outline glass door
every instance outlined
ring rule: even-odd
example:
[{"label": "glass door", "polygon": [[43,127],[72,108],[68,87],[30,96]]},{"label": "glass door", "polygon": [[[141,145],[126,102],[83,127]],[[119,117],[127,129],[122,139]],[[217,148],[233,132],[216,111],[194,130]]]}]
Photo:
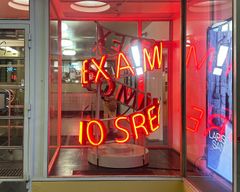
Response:
[{"label": "glass door", "polygon": [[28,26],[18,25],[11,25],[1,24],[0,29],[0,178],[24,178],[26,171],[26,166],[24,166],[26,159],[26,150],[28,119],[28,111],[29,107],[28,100],[28,76],[29,78],[28,69],[29,57],[28,34]]}]

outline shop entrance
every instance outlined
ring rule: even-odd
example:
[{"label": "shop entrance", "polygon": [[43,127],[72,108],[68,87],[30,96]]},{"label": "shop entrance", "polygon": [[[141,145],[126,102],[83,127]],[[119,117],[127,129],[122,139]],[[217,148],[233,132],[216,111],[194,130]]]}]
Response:
[{"label": "shop entrance", "polygon": [[1,24],[0,27],[0,178],[2,179],[25,178],[26,172],[26,159],[27,149],[26,151],[28,136],[27,138],[29,99],[28,80],[29,76],[28,72],[29,66],[29,45],[28,43],[29,25],[19,25]]}]

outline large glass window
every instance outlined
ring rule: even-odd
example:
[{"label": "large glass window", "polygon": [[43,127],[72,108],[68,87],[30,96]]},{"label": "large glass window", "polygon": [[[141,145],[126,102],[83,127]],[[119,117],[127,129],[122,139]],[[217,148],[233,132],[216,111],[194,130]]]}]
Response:
[{"label": "large glass window", "polygon": [[[143,2],[130,1],[126,2],[116,1],[111,3],[95,2],[94,8],[84,2],[60,1],[50,1],[50,39],[49,88],[49,126],[48,155],[48,175],[60,177],[80,177],[88,175],[167,175],[180,176],[181,111],[180,82],[181,77],[180,62],[180,1],[170,2],[155,1]],[[97,6],[106,9],[96,11]]]},{"label": "large glass window", "polygon": [[187,128],[187,158],[194,169],[187,168],[187,174],[191,181],[204,191],[231,191],[233,179],[233,144],[232,140],[233,128],[233,119],[232,115],[233,111],[232,72],[232,0],[220,1],[202,1],[192,1],[187,4],[187,14],[186,71],[186,82],[187,88],[186,92]]}]

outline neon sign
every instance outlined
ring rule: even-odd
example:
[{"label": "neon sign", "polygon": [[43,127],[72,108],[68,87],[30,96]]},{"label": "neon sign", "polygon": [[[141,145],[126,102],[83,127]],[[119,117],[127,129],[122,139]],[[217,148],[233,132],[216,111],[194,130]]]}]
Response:
[{"label": "neon sign", "polygon": [[[104,68],[104,64],[105,66],[107,56],[104,54],[101,58],[99,64],[98,62],[95,58],[89,59],[83,61],[82,73],[82,77],[81,81],[84,87],[88,84],[93,83],[99,84],[103,79],[106,80],[111,80],[111,75]],[[159,43],[161,44],[153,46],[153,51],[152,55],[145,47],[143,50],[143,64],[144,72],[149,71],[151,71],[155,69],[160,69],[162,64],[162,42]],[[132,64],[130,63],[128,58],[123,52],[119,52],[117,56],[116,64],[115,77],[114,79],[119,79],[121,76],[121,71],[128,71],[133,76],[135,75],[134,68]],[[94,77],[91,81],[90,75],[93,74]],[[90,67],[92,63],[95,67],[95,69],[92,68],[94,67]],[[99,77],[101,76],[102,78]]]},{"label": "neon sign", "polygon": [[[159,102],[157,99],[153,99],[152,105],[147,106],[144,110],[136,112],[127,116],[119,116],[114,119],[114,128],[122,133],[123,137],[119,138],[115,138],[115,143],[125,143],[129,141],[131,134],[135,140],[139,139],[139,134],[149,135],[151,133],[155,131],[160,127],[159,116],[160,115]],[[82,146],[88,142],[94,146],[98,146],[104,143],[106,139],[107,130],[104,124],[101,120],[93,119],[95,120],[84,121],[80,121],[79,132],[79,142]],[[119,121],[126,121],[132,130],[128,130],[128,128],[123,126]],[[96,130],[94,134],[94,129]]]},{"label": "neon sign", "polygon": [[[115,94],[114,97],[117,101],[138,111],[126,116],[119,116],[114,119],[114,128],[118,130],[124,136],[120,138],[115,138],[115,143],[125,143],[129,140],[131,136],[138,141],[140,133],[146,136],[155,131],[160,127],[159,117],[160,113],[159,100],[154,98],[152,100],[150,92],[147,94],[129,86],[117,81],[117,79],[121,78],[122,74],[126,75],[134,76],[136,68],[131,64],[128,57],[122,52],[120,50],[116,57],[116,62],[115,77],[112,78],[112,76],[104,67],[108,56],[103,55],[99,61],[94,58],[85,60],[83,61],[81,82],[83,87],[90,88],[92,83],[100,85],[100,94],[105,97],[109,97]],[[79,132],[79,143],[82,145],[86,144],[87,142],[94,146],[98,146],[105,142],[106,138],[107,130],[103,122],[97,118],[93,120],[85,121],[80,121]],[[156,69],[160,69],[162,64],[162,42],[157,45],[153,45],[152,53],[145,48],[144,47],[142,53],[143,57],[143,66],[144,72]],[[121,122],[124,122],[130,125],[130,130],[122,125]],[[103,82],[107,82],[107,87],[104,91],[102,86]],[[117,87],[115,84],[121,84]],[[147,104],[147,107],[143,107]]]}]

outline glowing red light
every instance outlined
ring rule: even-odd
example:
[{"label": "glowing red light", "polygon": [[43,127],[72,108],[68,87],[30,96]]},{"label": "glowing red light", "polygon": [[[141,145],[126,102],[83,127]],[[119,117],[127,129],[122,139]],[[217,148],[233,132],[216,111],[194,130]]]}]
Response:
[{"label": "glowing red light", "polygon": [[104,66],[106,62],[106,57],[104,54],[104,57],[103,55],[99,64],[97,63],[96,59],[92,58],[94,59],[91,59],[92,63],[96,66],[97,70],[97,71],[94,82],[97,83],[98,83],[100,78],[100,74],[107,80],[111,79],[110,78],[109,74],[104,70]]},{"label": "glowing red light", "polygon": [[212,66],[212,62],[214,58],[213,58],[215,50],[212,48],[209,49],[207,53],[206,55],[205,53],[205,55],[200,62],[198,62],[196,50],[196,47],[193,45],[192,44],[189,48],[189,50],[186,57],[186,67],[188,68],[190,64],[191,58],[192,54],[193,55],[194,63],[197,70],[199,70],[206,61],[208,57],[210,57],[208,65],[209,65],[210,68]]},{"label": "glowing red light", "polygon": [[[96,146],[97,146],[103,143],[106,137],[106,129],[104,125],[101,121],[96,120],[92,120],[87,123],[86,132],[87,138],[91,145]],[[99,134],[100,137],[98,141],[96,141],[96,139],[94,135],[93,128],[95,124],[96,128],[97,126],[100,132],[100,136]]]},{"label": "glowing red light", "polygon": [[117,138],[114,140],[118,143],[124,143],[128,142],[130,138],[130,134],[128,130],[126,128],[119,126],[119,121],[122,120],[126,120],[127,122],[127,117],[123,116],[121,116],[117,117],[114,121],[114,124],[115,128],[119,130],[125,134],[125,137],[121,138]]},{"label": "glowing red light", "polygon": [[83,86],[85,86],[89,84],[89,74],[88,76],[89,72],[89,69],[88,71],[89,67],[89,61],[88,60],[84,60],[82,66],[82,73],[81,82]]},{"label": "glowing red light", "polygon": [[[124,54],[125,53],[120,52],[118,55],[117,62],[116,75],[116,79],[120,78],[120,71],[123,70],[129,70],[134,77],[135,74],[132,67]],[[121,61],[125,61],[123,62],[127,65],[125,66],[121,66]]]},{"label": "glowing red light", "polygon": [[148,129],[146,127],[146,119],[144,115],[145,114],[139,113],[141,112],[137,112],[130,115],[130,121],[131,127],[133,134],[133,135],[136,140],[139,139],[139,131],[143,132],[146,134],[144,135],[149,135]]},{"label": "glowing red light", "polygon": [[152,71],[153,69],[157,69],[161,68],[162,60],[162,43],[161,41],[160,46],[156,45],[154,46],[153,51],[153,55],[152,60],[151,62],[151,58],[150,54],[146,48],[143,49],[144,66],[144,72],[146,72],[148,70]]}]

